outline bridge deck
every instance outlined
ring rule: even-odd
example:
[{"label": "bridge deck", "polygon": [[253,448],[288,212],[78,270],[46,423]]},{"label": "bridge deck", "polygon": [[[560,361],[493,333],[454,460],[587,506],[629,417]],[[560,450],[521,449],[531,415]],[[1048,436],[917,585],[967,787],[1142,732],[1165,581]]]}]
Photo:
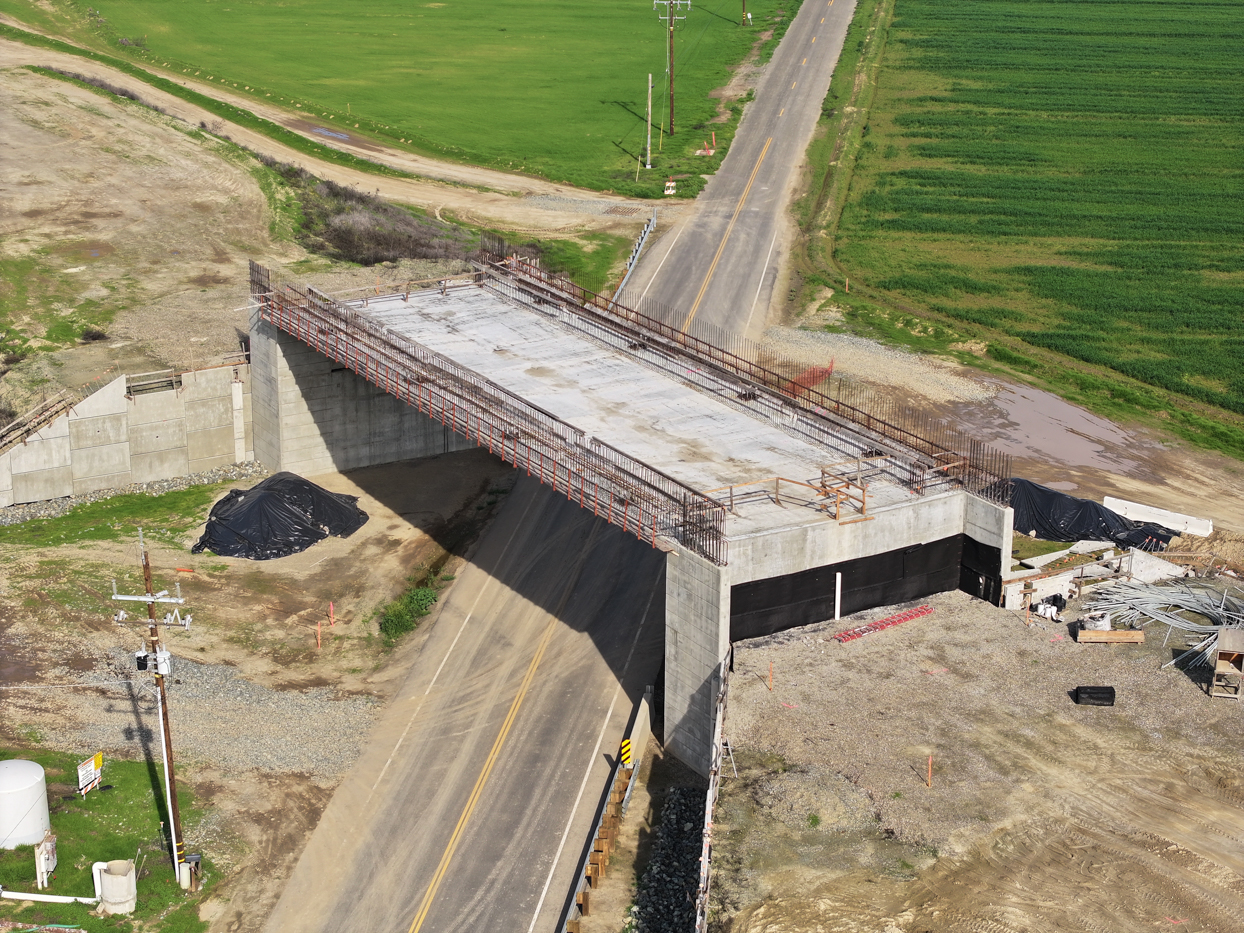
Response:
[{"label": "bridge deck", "polygon": [[[777,477],[811,484],[820,479],[822,466],[843,457],[795,436],[753,415],[723,392],[680,379],[630,353],[603,344],[542,313],[509,302],[484,288],[461,288],[443,295],[434,290],[376,297],[346,303],[359,314],[443,356],[543,408],[551,414],[701,492]],[[795,524],[828,520],[826,513],[811,506],[812,491],[784,485],[787,507],[779,509],[770,501],[742,504],[743,488],[728,530],[730,536]],[[868,490],[868,512],[910,502],[914,494],[894,483],[873,481]]]}]

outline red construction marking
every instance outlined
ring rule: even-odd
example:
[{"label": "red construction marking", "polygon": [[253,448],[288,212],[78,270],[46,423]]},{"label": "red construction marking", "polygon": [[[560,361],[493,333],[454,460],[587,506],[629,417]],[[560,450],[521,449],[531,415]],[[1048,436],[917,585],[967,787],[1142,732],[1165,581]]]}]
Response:
[{"label": "red construction marking", "polygon": [[789,703],[782,702],[781,705],[787,708],[794,709],[798,709],[797,705],[787,704]]},{"label": "red construction marking", "polygon": [[790,396],[798,398],[825,381],[833,375],[833,361],[828,368],[818,366],[807,369],[784,387],[784,392]]},{"label": "red construction marking", "polygon": [[833,635],[832,638],[840,643],[844,643],[887,628],[930,614],[933,610],[930,606],[925,605],[877,621],[857,628]]},{"label": "red construction marking", "polygon": [[192,569],[188,568],[176,568],[176,572],[192,573],[196,572]]}]

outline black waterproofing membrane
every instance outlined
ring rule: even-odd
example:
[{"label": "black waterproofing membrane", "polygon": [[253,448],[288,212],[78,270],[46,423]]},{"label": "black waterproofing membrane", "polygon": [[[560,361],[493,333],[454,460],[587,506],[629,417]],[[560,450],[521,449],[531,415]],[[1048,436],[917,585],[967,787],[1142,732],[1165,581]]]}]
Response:
[{"label": "black waterproofing membrane", "polygon": [[1026,480],[1014,478],[1009,481],[1012,487],[1011,505],[1015,512],[1014,531],[1024,534],[1035,532],[1036,538],[1050,541],[1073,542],[1081,540],[1110,541],[1124,548],[1134,547],[1150,551],[1163,549],[1177,532],[1155,524],[1135,522],[1091,500],[1080,499]]},{"label": "black waterproofing membrane", "polygon": [[272,475],[249,490],[232,490],[211,509],[204,533],[191,550],[196,554],[208,550],[217,555],[262,560],[279,558],[301,552],[329,535],[347,537],[368,521],[368,515],[357,506],[357,497],[332,493],[288,471]]}]

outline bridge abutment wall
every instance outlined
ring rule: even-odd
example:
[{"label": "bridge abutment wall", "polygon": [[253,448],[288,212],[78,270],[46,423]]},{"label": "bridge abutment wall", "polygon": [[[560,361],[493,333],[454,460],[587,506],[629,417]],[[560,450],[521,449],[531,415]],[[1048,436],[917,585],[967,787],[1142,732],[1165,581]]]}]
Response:
[{"label": "bridge abutment wall", "polygon": [[257,309],[251,318],[252,403],[255,458],[272,471],[285,470],[305,475],[357,468],[435,455],[474,447],[475,443],[460,435],[303,343],[259,318]]}]

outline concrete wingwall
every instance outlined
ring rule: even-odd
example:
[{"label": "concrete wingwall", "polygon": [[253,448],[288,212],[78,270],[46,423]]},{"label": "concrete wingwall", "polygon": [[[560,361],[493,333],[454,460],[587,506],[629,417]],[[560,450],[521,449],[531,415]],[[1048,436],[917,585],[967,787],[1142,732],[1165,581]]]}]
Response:
[{"label": "concrete wingwall", "polygon": [[664,743],[674,755],[703,774],[707,775],[712,755],[715,698],[720,689],[718,668],[729,649],[730,611],[730,567],[720,567],[679,546],[666,557],[666,627],[664,695]]},{"label": "concrete wingwall", "polygon": [[273,471],[286,470],[306,475],[359,468],[476,447],[475,442],[459,435],[293,337],[259,319],[257,310],[251,317],[251,349],[255,445],[255,458]]},{"label": "concrete wingwall", "polygon": [[184,373],[169,381],[168,388],[131,396],[127,377],[122,376],[105,386],[0,456],[0,507],[84,494],[103,489],[178,477],[253,459],[250,407],[250,367],[244,364]]}]

